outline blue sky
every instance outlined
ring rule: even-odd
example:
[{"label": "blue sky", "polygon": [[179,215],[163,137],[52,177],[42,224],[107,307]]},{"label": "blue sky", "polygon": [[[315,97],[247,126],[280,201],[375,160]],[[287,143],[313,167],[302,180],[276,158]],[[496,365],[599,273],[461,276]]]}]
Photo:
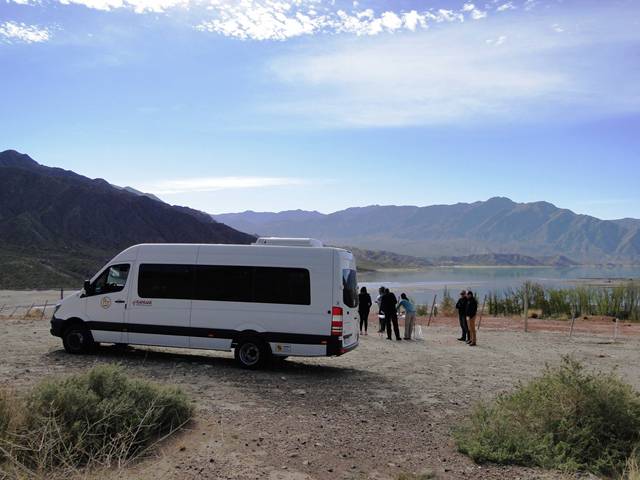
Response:
[{"label": "blue sky", "polygon": [[246,210],[314,209],[324,212],[368,204],[429,204],[474,201],[500,195],[519,201],[545,200],[572,210],[605,218],[640,217],[640,0],[486,0],[482,2],[443,0],[416,1],[222,0],[0,0],[0,90],[2,94],[0,149],[13,148],[29,154],[39,162],[159,194],[164,200],[216,213]]}]

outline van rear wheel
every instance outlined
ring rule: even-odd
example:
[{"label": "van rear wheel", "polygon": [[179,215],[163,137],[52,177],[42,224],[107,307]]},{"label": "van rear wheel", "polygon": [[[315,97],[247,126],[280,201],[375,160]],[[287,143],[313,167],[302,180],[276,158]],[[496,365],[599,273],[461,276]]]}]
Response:
[{"label": "van rear wheel", "polygon": [[90,331],[82,324],[73,324],[64,331],[62,338],[64,348],[68,353],[75,354],[81,354],[90,352],[96,346]]},{"label": "van rear wheel", "polygon": [[234,352],[235,359],[242,368],[251,369],[256,369],[261,367],[266,364],[271,355],[270,349],[266,343],[259,338],[251,337],[246,337],[238,340]]}]

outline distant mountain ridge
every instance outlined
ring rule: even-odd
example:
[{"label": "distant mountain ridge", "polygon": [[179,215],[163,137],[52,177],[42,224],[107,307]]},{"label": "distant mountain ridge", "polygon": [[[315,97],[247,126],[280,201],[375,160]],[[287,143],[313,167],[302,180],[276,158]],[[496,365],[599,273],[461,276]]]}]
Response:
[{"label": "distant mountain ridge", "polygon": [[329,214],[297,210],[277,213],[267,212],[248,212],[214,215],[215,219],[237,228],[260,235],[299,236],[319,238],[326,243],[355,246],[362,249],[383,250],[432,260],[444,257],[461,257],[478,255],[517,254],[534,258],[544,263],[551,257],[565,257],[569,262],[590,263],[640,263],[640,219],[602,220],[559,208],[547,202],[517,203],[507,198],[496,197],[485,201],[421,207],[413,206],[371,206],[350,208]]},{"label": "distant mountain ridge", "polygon": [[114,186],[101,179],[91,179],[66,170],[40,165],[27,155],[11,150],[0,152],[0,288],[37,287],[52,287],[76,283],[122,249],[137,243],[252,243],[254,237],[215,221],[208,214],[186,207],[172,206],[144,195]]}]

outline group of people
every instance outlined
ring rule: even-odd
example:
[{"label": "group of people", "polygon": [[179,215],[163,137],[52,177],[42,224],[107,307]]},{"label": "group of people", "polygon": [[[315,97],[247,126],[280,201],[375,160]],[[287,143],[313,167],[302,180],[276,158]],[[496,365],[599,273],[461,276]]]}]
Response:
[{"label": "group of people", "polygon": [[[386,331],[388,341],[392,339],[392,328],[397,341],[402,341],[398,321],[398,312],[403,309],[405,313],[404,336],[404,340],[411,340],[416,316],[416,308],[414,303],[409,299],[405,293],[402,293],[399,301],[393,292],[383,286],[379,287],[379,294],[375,302],[378,306],[379,312],[379,326],[378,333],[382,334]],[[370,295],[367,291],[366,287],[361,287],[359,295],[360,334],[368,335],[368,317],[373,303]]]},{"label": "group of people", "polygon": [[[405,293],[401,294],[399,301],[393,292],[381,285],[375,302],[379,309],[379,326],[378,333],[382,334],[386,331],[388,341],[392,339],[392,328],[397,341],[402,341],[398,321],[398,311],[405,310],[404,340],[411,340],[416,317],[416,306]],[[471,346],[476,346],[477,337],[476,330],[476,320],[478,308],[478,303],[472,291],[462,291],[455,307],[458,311],[460,325],[462,330],[462,336],[457,340],[464,341]],[[360,288],[359,301],[360,335],[368,335],[368,319],[373,302],[365,286]]]},{"label": "group of people", "polygon": [[464,341],[471,346],[476,346],[477,335],[476,334],[476,319],[478,307],[478,303],[472,291],[461,291],[459,299],[456,304],[456,309],[458,310],[459,320],[462,331],[462,336],[457,340]]}]

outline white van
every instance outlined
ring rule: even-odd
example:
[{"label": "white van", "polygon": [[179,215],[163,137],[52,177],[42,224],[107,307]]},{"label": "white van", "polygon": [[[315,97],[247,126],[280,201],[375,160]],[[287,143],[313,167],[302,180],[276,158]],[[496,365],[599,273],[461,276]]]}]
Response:
[{"label": "white van", "polygon": [[61,338],[68,353],[85,353],[100,343],[148,345],[234,351],[236,360],[245,368],[256,368],[272,357],[303,356],[338,356],[358,346],[357,282],[355,260],[351,253],[343,249],[324,247],[321,242],[311,239],[260,238],[254,245],[180,244],[143,244],[130,247],[116,256],[78,292],[67,297],[57,306],[51,321],[51,333]]}]

